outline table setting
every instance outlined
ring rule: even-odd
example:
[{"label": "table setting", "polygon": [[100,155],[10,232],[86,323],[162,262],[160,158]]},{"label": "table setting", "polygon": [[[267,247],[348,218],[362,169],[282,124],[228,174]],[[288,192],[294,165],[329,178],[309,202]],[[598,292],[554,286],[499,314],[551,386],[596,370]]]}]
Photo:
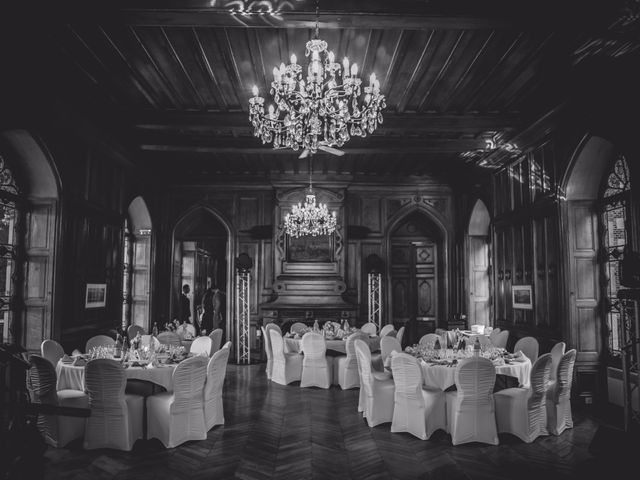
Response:
[{"label": "table setting", "polygon": [[[306,327],[296,332],[289,332],[284,335],[285,348],[290,352],[295,353],[301,351],[301,340],[303,335],[308,332],[316,331],[322,334],[326,340],[327,350],[341,354],[346,354],[346,339],[352,334],[360,331],[358,328],[350,326],[346,321],[342,323],[327,321],[322,328],[315,329],[310,327]],[[376,335],[370,336],[368,342],[372,352],[380,349],[380,338]]]}]

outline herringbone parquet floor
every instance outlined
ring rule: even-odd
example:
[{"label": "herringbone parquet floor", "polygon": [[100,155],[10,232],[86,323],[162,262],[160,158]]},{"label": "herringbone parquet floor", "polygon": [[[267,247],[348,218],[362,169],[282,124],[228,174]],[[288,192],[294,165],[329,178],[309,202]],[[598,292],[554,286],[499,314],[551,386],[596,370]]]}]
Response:
[{"label": "herringbone parquet floor", "polygon": [[229,364],[224,392],[226,425],[213,428],[205,441],[189,442],[177,448],[166,450],[157,440],[139,441],[132,452],[109,450],[84,451],[79,440],[62,449],[47,448],[46,454],[45,479],[99,480],[104,479],[258,479],[440,479],[454,480],[509,479],[530,480],[610,478],[624,467],[610,458],[591,455],[589,447],[601,422],[591,415],[574,411],[574,428],[557,437],[542,437],[527,445],[511,435],[501,434],[499,447],[475,443],[452,447],[450,436],[439,430],[426,442],[404,433],[390,433],[390,424],[369,428],[357,412],[358,390],[300,388],[296,383],[285,387],[267,381],[263,365],[239,366]]}]

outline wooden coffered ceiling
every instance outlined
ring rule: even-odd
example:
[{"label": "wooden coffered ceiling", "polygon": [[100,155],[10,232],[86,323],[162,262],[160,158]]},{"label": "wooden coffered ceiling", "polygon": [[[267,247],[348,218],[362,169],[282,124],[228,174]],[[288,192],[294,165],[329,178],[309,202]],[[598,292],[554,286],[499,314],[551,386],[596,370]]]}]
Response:
[{"label": "wooden coffered ceiling", "polygon": [[[346,55],[359,65],[363,78],[375,71],[387,100],[383,124],[370,137],[354,139],[344,146],[345,156],[318,155],[319,169],[328,174],[402,176],[435,173],[458,174],[464,166],[472,173],[497,167],[490,152],[462,155],[485,148],[485,139],[497,133],[507,141],[565,98],[570,90],[573,50],[608,19],[605,9],[586,10],[579,2],[518,2],[499,1],[321,0],[319,4],[319,33],[339,59]],[[222,174],[285,174],[304,170],[295,152],[275,150],[253,137],[248,118],[248,100],[254,83],[266,94],[272,69],[294,53],[304,59],[304,44],[314,34],[315,0],[254,1],[232,0],[129,0],[115,7],[83,2],[66,3],[52,11],[44,30],[37,33],[55,67],[48,73],[68,100],[112,121],[122,138],[136,149],[138,161],[158,171]]]}]

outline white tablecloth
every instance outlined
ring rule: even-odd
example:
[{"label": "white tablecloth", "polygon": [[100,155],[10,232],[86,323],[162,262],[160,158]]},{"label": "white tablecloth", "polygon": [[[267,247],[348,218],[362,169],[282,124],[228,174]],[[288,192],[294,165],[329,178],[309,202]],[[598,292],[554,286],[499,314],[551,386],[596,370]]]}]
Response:
[{"label": "white tablecloth", "polygon": [[[455,384],[455,375],[456,367],[451,367],[444,365],[436,365],[420,360],[423,376],[423,381],[426,386],[433,387],[445,390]],[[496,374],[508,375],[518,379],[520,386],[528,388],[530,383],[531,361],[523,354],[522,361],[496,366]]]},{"label": "white tablecloth", "polygon": [[[132,379],[148,381],[163,387],[168,391],[173,391],[173,372],[177,364],[169,364],[152,368],[134,367],[129,367],[125,369],[127,379]],[[84,366],[76,366],[59,361],[56,367],[57,377],[57,390],[68,389],[72,389],[84,391],[85,387],[84,382],[85,370]]]},{"label": "white tablecloth", "polygon": [[[346,340],[326,340],[327,350],[331,350],[339,353],[346,354]],[[293,353],[301,352],[301,339],[295,338],[284,338],[286,351]],[[374,337],[369,337],[368,341],[370,349],[373,352],[380,350],[380,337],[376,336]]]}]

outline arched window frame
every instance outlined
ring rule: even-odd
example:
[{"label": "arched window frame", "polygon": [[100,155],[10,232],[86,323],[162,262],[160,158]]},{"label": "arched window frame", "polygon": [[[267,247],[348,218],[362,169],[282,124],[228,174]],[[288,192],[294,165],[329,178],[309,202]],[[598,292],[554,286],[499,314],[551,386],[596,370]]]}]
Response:
[{"label": "arched window frame", "polygon": [[600,264],[602,273],[603,305],[606,326],[608,358],[616,364],[620,359],[622,342],[625,337],[623,329],[630,326],[623,325],[621,312],[624,306],[617,294],[620,287],[619,278],[619,270],[625,246],[632,243],[632,201],[631,194],[632,182],[628,162],[623,155],[618,154],[604,174],[598,201],[601,238],[601,249]]}]

